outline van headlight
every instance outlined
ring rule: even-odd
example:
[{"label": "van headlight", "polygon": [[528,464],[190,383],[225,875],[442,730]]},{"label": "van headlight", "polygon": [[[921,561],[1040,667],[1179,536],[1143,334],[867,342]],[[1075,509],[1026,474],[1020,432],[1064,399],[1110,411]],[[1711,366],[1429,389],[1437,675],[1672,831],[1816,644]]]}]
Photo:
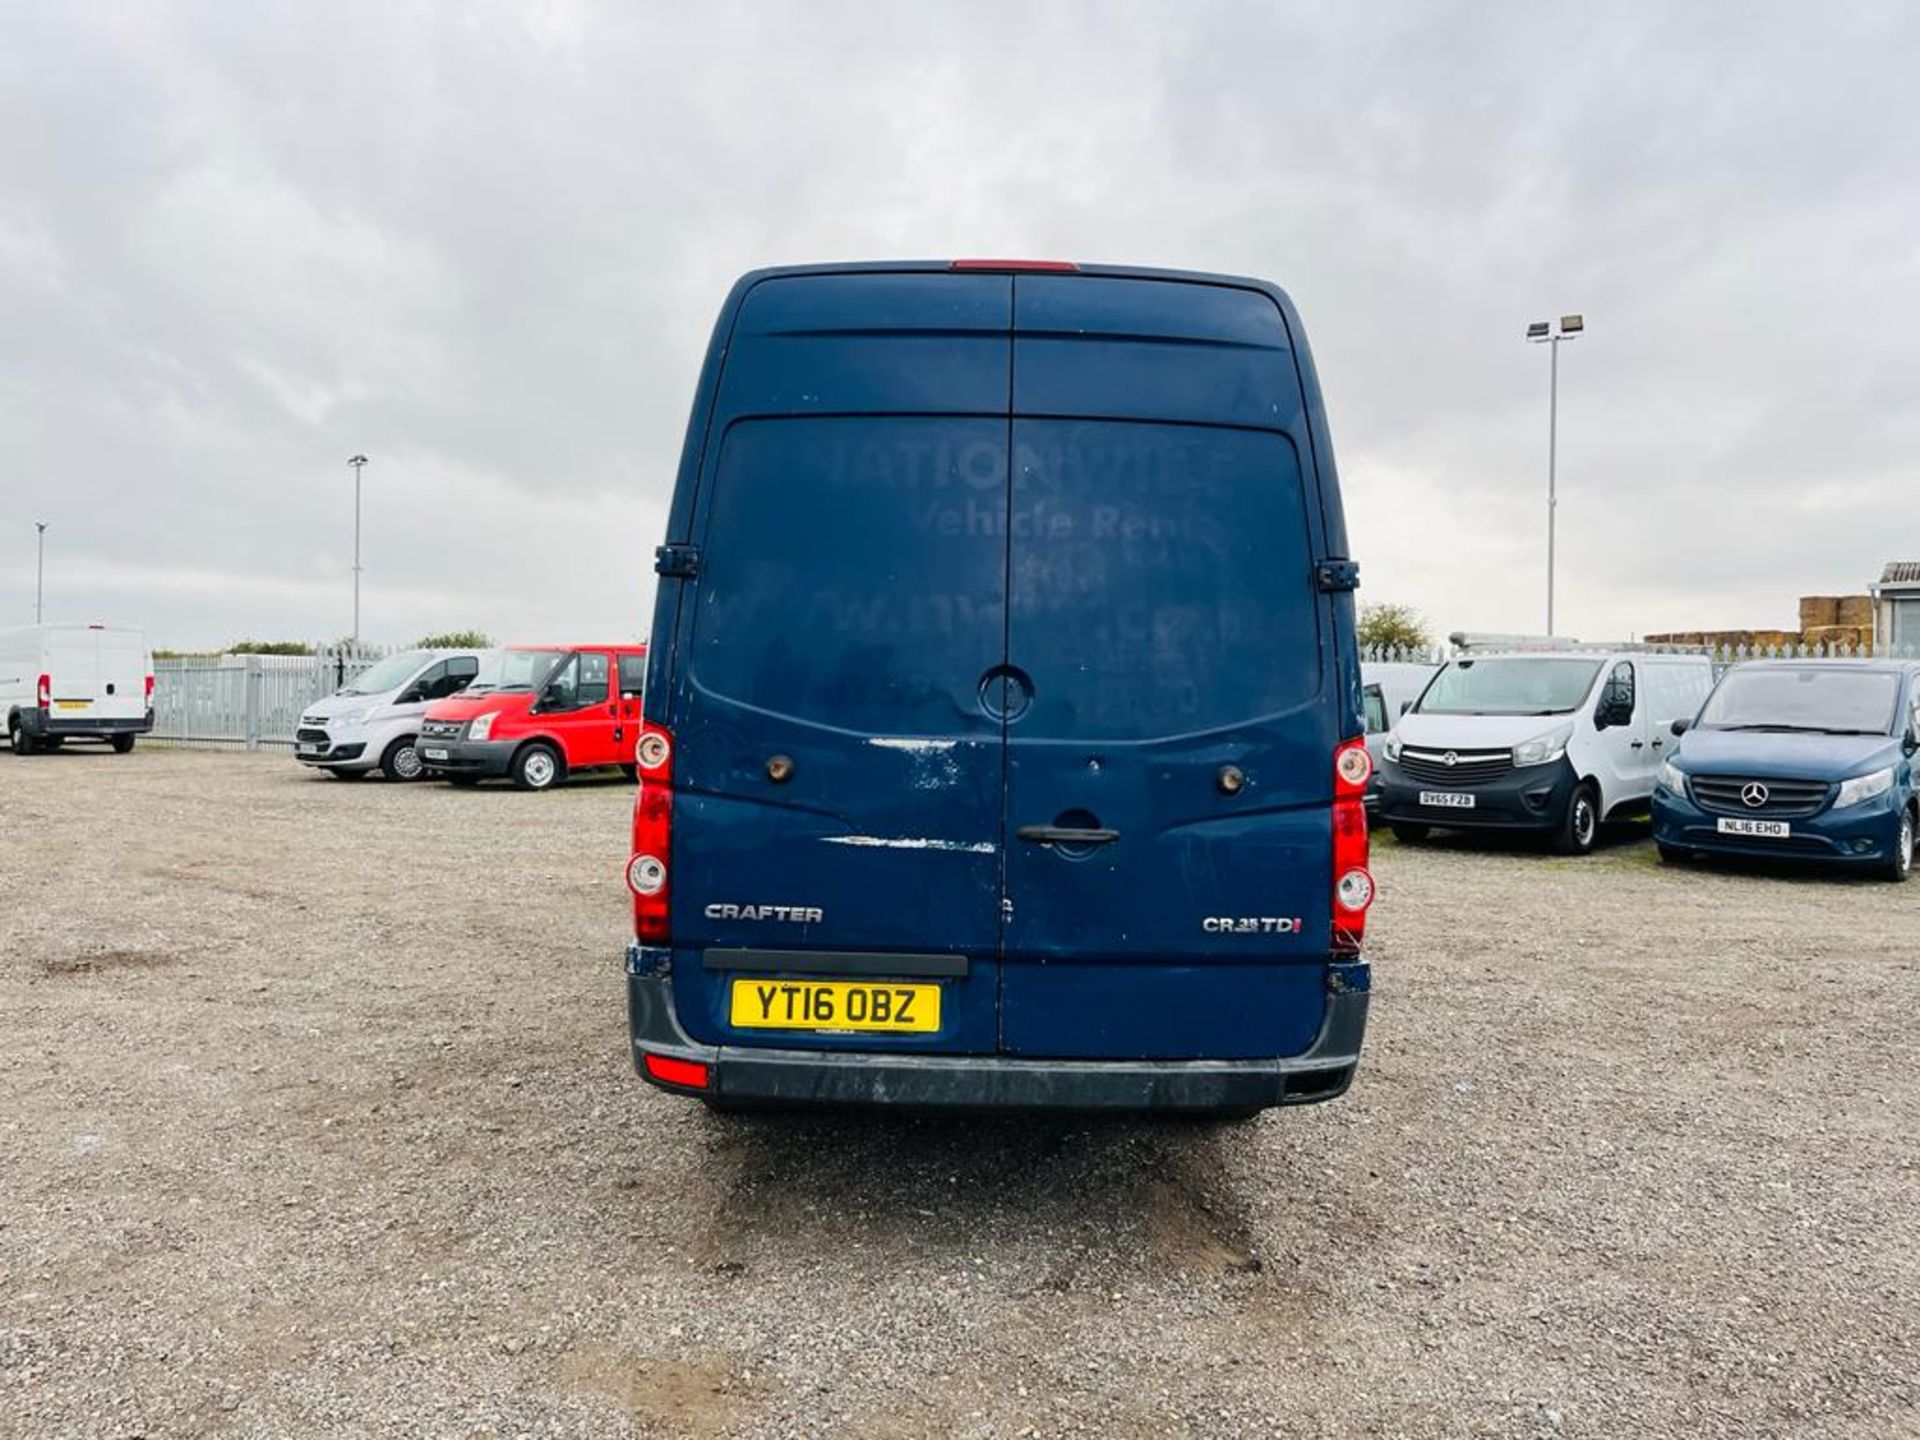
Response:
[{"label": "van headlight", "polygon": [[1888,791],[1893,783],[1895,772],[1893,766],[1846,780],[1842,783],[1833,805],[1834,809],[1847,808],[1864,802]]},{"label": "van headlight", "polygon": [[471,721],[468,731],[468,739],[476,741],[482,741],[488,739],[494,721],[496,717],[496,712],[488,712],[477,717]]},{"label": "van headlight", "polygon": [[332,727],[343,729],[358,728],[364,720],[368,711],[362,709],[339,712],[329,717],[328,724]]},{"label": "van headlight", "polygon": [[1573,728],[1568,726],[1526,742],[1513,749],[1513,763],[1516,768],[1535,766],[1554,762],[1564,757]]},{"label": "van headlight", "polygon": [[1385,759],[1389,761],[1398,762],[1401,754],[1402,744],[1397,732],[1389,733],[1383,744],[1383,754]]},{"label": "van headlight", "polygon": [[1676,795],[1685,796],[1686,775],[1670,760],[1662,760],[1657,773],[1658,784]]}]

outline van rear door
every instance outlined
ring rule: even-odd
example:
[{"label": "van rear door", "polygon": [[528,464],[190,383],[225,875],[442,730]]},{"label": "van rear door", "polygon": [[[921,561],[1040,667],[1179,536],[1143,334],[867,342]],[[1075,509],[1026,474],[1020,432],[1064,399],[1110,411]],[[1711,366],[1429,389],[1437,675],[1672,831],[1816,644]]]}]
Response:
[{"label": "van rear door", "polygon": [[1002,988],[1002,1048],[1020,1056],[1226,1058],[1296,1054],[1310,1043],[1323,1021],[1330,924],[1332,754],[1341,737],[1330,601],[1313,584],[1314,558],[1324,554],[1314,463],[1289,334],[1276,303],[1259,290],[1124,278],[1020,276],[1016,282],[1011,485],[1006,915]]},{"label": "van rear door", "polygon": [[699,548],[698,574],[680,593],[675,654],[652,657],[674,688],[673,987],[680,1023],[703,1043],[792,1045],[793,1033],[732,1026],[728,987],[743,975],[943,976],[937,1033],[809,1034],[814,1046],[990,1052],[996,1047],[1003,729],[982,694],[998,694],[1004,647],[1011,280],[1003,275],[829,273],[760,279],[739,302],[701,461],[689,536]]}]

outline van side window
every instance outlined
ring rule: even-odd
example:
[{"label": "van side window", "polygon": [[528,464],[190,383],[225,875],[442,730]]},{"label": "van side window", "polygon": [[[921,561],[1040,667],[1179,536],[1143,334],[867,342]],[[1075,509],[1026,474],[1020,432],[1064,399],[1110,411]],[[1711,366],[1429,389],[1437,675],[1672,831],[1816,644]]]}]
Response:
[{"label": "van side window", "polygon": [[1371,734],[1384,732],[1390,728],[1386,712],[1385,700],[1381,687],[1376,684],[1369,684],[1363,688],[1363,700],[1366,731]]},{"label": "van side window", "polygon": [[646,668],[646,659],[645,655],[623,654],[618,657],[618,678],[621,698],[640,698],[643,693]]},{"label": "van side window", "polygon": [[540,708],[549,712],[579,709],[579,654],[569,656],[543,684],[540,699]]},{"label": "van side window", "polygon": [[[408,692],[416,694],[423,700],[428,702],[444,697],[446,692],[443,687],[447,667],[444,661],[430,666],[419,674],[407,688]],[[408,698],[405,693],[401,698]]]},{"label": "van side window", "polygon": [[1635,677],[1631,662],[1621,661],[1613,668],[1603,696],[1602,707],[1606,712],[1616,717],[1615,723],[1622,723],[1632,717],[1636,704]]},{"label": "van side window", "polygon": [[588,705],[606,701],[609,696],[610,663],[608,654],[602,652],[579,652],[579,704]]},{"label": "van side window", "polygon": [[464,691],[477,675],[479,662],[477,657],[453,657],[445,662],[447,674],[435,698],[444,698]]}]

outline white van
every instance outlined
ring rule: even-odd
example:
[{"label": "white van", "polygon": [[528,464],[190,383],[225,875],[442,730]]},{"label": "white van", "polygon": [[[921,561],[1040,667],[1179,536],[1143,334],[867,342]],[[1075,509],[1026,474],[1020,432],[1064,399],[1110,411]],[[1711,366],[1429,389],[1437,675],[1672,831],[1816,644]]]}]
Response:
[{"label": "white van", "polygon": [[[1361,665],[1363,710],[1366,743],[1377,777],[1383,757],[1383,747],[1399,716],[1412,706],[1439,667],[1433,664],[1397,661],[1363,661]],[[1374,813],[1378,802],[1378,788],[1371,783],[1365,797],[1365,806],[1369,814]]]},{"label": "white van", "polygon": [[152,730],[153,667],[143,632],[137,628],[92,624],[45,624],[0,630],[0,708],[15,755],[58,749],[68,740],[106,741],[119,753],[131,752],[136,736]]},{"label": "white van", "polygon": [[1387,738],[1378,779],[1378,815],[1403,841],[1419,841],[1433,828],[1535,831],[1549,835],[1562,853],[1583,854],[1591,849],[1602,821],[1647,809],[1674,719],[1692,719],[1712,687],[1712,666],[1706,657],[1600,646],[1569,646],[1520,652],[1461,654],[1444,666]]},{"label": "white van", "polygon": [[415,649],[388,656],[303,713],[295,734],[295,757],[300,763],[345,779],[359,779],[377,767],[387,780],[408,781],[420,778],[424,770],[416,746],[420,720],[430,704],[465,690],[477,673],[484,651]]}]

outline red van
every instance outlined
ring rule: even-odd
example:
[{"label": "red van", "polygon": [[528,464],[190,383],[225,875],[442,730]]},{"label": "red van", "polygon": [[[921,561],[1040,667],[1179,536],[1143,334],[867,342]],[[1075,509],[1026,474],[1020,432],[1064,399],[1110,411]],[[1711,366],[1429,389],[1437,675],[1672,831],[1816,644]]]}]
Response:
[{"label": "red van", "polygon": [[560,784],[571,770],[617,765],[634,777],[633,752],[641,724],[641,700],[647,650],[643,644],[513,646],[484,655],[474,680],[459,694],[429,707],[420,726],[418,753],[427,776],[470,785],[486,778],[510,777],[521,790],[545,790]]}]

